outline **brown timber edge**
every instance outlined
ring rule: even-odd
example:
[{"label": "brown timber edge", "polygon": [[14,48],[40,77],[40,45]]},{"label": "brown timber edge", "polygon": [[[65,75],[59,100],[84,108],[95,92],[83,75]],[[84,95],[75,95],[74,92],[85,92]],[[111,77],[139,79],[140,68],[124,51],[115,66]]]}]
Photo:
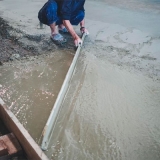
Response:
[{"label": "brown timber edge", "polygon": [[6,105],[0,97],[0,117],[10,132],[14,133],[14,134],[20,143],[25,152],[26,153],[29,160],[48,160],[47,156],[44,153],[40,148],[36,142],[33,139],[27,131],[15,116]]}]

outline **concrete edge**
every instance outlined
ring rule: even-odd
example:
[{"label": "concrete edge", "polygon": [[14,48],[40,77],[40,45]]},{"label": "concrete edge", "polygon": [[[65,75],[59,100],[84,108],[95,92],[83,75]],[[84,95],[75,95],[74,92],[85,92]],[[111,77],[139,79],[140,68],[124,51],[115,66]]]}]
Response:
[{"label": "concrete edge", "polygon": [[15,116],[6,105],[2,99],[0,97],[0,117],[3,121],[6,126],[9,130],[10,131],[14,134],[20,143],[26,153],[29,160],[49,160],[42,150],[40,148],[36,142],[33,139],[27,131]]}]

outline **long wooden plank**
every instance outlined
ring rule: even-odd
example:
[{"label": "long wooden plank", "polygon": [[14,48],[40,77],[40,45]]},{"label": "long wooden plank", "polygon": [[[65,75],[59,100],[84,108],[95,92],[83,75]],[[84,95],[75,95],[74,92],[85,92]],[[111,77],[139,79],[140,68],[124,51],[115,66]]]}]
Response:
[{"label": "long wooden plank", "polygon": [[14,133],[14,134],[20,143],[27,155],[29,160],[48,160],[47,156],[44,153],[40,148],[36,142],[33,139],[27,131],[22,125],[19,121],[9,109],[5,104],[1,98],[0,99],[0,117],[3,121],[6,126],[10,131],[10,132]]}]

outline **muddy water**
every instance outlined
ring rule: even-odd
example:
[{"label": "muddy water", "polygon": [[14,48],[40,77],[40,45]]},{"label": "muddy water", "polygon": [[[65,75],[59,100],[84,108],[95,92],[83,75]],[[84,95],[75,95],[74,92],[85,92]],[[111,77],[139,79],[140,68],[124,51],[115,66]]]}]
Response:
[{"label": "muddy water", "polygon": [[35,140],[38,142],[41,136],[41,134],[57,96],[69,67],[73,57],[69,51],[62,50],[49,55],[44,55],[37,57],[31,57],[28,59],[20,62],[20,61],[5,64],[4,66],[0,67],[0,95],[2,99],[6,102],[9,107],[24,126]]},{"label": "muddy water", "polygon": [[140,72],[133,72],[124,67],[118,67],[117,65],[113,64],[107,60],[106,52],[101,50],[97,50],[93,46],[93,49],[87,49],[81,54],[68,92],[57,119],[49,149],[46,153],[51,159],[64,160],[77,160],[81,159],[86,160],[90,159],[97,160],[104,160],[109,159],[120,160],[118,159],[127,160],[160,160],[160,97],[160,82],[156,82],[148,77],[144,77]]}]

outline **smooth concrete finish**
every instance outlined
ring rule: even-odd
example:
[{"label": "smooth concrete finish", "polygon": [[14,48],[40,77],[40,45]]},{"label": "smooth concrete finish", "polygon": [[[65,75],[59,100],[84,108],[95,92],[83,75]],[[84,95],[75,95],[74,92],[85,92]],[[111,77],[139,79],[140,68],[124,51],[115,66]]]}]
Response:
[{"label": "smooth concrete finish", "polygon": [[14,115],[8,108],[4,103],[2,99],[0,97],[0,118],[2,119],[9,130],[14,133],[14,134],[19,141],[27,155],[30,160],[49,160],[40,148],[35,142],[26,130]]}]

